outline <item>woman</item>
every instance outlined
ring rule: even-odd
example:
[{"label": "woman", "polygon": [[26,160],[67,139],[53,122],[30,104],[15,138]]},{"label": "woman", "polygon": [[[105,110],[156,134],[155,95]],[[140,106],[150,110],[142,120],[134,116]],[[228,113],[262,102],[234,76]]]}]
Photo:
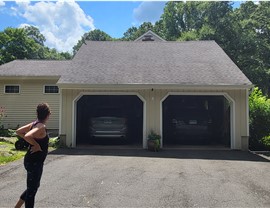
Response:
[{"label": "woman", "polygon": [[48,103],[43,103],[38,105],[36,110],[37,114],[37,120],[24,126],[20,128],[16,131],[17,135],[25,139],[30,145],[26,154],[24,158],[24,165],[27,172],[27,189],[21,194],[20,198],[15,207],[15,208],[19,208],[25,203],[25,208],[30,208],[34,207],[35,197],[37,191],[39,187],[43,169],[43,164],[46,158],[48,151],[48,146],[49,138],[47,134],[46,127],[45,125],[48,120],[51,113]]}]

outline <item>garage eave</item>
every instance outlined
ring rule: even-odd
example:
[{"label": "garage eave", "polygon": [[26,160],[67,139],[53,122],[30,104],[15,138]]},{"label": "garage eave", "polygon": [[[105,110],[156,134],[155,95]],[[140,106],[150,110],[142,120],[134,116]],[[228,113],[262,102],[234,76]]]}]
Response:
[{"label": "garage eave", "polygon": [[66,84],[58,83],[59,88],[62,89],[90,89],[88,88],[95,89],[118,89],[116,90],[125,89],[198,89],[215,90],[220,89],[218,90],[225,89],[233,90],[236,89],[250,89],[254,87],[255,86],[251,84],[239,85],[190,85],[170,84]]},{"label": "garage eave", "polygon": [[59,75],[49,76],[24,76],[26,75],[22,76],[18,75],[14,76],[12,75],[8,75],[10,76],[0,76],[0,80],[53,80],[51,79],[55,80],[59,80],[60,78],[60,76]]}]

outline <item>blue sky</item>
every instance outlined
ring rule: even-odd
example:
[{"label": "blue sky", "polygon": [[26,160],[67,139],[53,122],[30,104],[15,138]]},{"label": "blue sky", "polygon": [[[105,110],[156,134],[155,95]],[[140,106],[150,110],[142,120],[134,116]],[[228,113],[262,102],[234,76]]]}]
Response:
[{"label": "blue sky", "polygon": [[113,2],[115,1],[107,2],[101,1],[97,2],[89,1],[48,1],[44,2],[36,1],[4,1],[0,0],[0,31],[2,31],[8,27],[21,27],[26,24],[36,26],[46,38],[46,42],[45,43],[48,47],[55,48],[60,51],[71,51],[73,47],[84,33],[94,29],[99,29],[105,32],[115,38],[120,38],[127,29],[133,26],[138,26],[145,21],[155,22],[159,19],[165,5],[165,2],[141,2],[129,1]]},{"label": "blue sky", "polygon": [[46,38],[46,42],[45,43],[48,47],[55,48],[59,51],[72,51],[72,48],[84,33],[94,29],[99,29],[105,32],[115,38],[120,38],[127,29],[133,26],[137,27],[143,22],[155,22],[159,19],[165,5],[165,2],[157,1],[153,2],[147,1],[142,2],[134,1],[111,1],[107,2],[101,1],[35,1],[6,1],[0,0],[0,31],[2,31],[8,27],[21,27],[24,25],[32,25],[37,27]]}]

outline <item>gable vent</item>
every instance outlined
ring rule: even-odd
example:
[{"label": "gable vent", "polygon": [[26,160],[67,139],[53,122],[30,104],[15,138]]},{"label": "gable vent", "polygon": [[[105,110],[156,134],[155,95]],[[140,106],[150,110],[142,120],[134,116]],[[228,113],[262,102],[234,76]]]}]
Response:
[{"label": "gable vent", "polygon": [[144,35],[142,41],[154,41],[153,36],[151,35]]}]

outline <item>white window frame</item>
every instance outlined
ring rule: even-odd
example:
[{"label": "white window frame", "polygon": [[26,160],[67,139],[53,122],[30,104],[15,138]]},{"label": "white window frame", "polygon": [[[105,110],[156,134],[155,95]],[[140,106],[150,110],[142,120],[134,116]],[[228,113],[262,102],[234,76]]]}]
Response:
[{"label": "white window frame", "polygon": [[[60,91],[58,86],[56,85],[51,84],[47,84],[43,86],[43,94],[47,94],[46,95],[48,94],[51,95],[60,94]],[[48,87],[58,87],[58,92],[56,93],[49,93],[45,92],[45,88]]]},{"label": "white window frame", "polygon": [[[18,84],[8,84],[4,85],[4,94],[11,95],[16,95],[21,93],[21,86]],[[11,86],[15,87],[13,86],[18,87],[19,87],[19,92],[9,93],[11,92],[6,92],[6,88],[7,86],[11,87],[9,86],[13,87]]]}]

